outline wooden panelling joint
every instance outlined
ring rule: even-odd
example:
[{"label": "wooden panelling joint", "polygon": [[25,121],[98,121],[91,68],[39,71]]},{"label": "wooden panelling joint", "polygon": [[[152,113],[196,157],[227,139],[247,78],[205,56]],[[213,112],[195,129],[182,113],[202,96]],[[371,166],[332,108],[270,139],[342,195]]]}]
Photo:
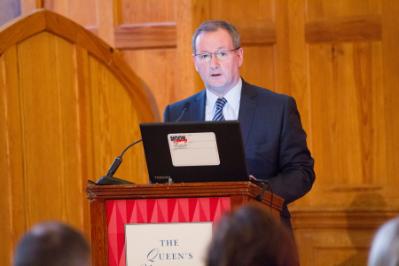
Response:
[{"label": "wooden panelling joint", "polygon": [[250,27],[246,27],[240,28],[238,29],[241,35],[241,40],[242,46],[253,46],[268,45],[272,45],[276,43],[276,27],[274,23],[270,20],[262,24],[255,25]]},{"label": "wooden panelling joint", "polygon": [[172,22],[163,22],[159,23],[154,23],[132,24],[124,24],[120,25],[115,28],[115,44],[116,48],[121,49],[129,49],[152,48],[175,48],[177,40],[176,33],[176,23]]},{"label": "wooden panelling joint", "polygon": [[370,15],[368,16],[359,16],[325,19],[311,21],[305,24],[305,29],[306,41],[310,43],[331,42],[353,41],[376,40],[381,40],[382,34],[381,15]]},{"label": "wooden panelling joint", "polygon": [[333,229],[331,228],[340,229],[344,228],[363,229],[374,229],[376,228],[388,220],[396,216],[399,210],[385,210],[387,211],[379,210],[372,211],[362,210],[348,210],[334,211],[313,210],[309,211],[292,211],[293,228],[297,230],[300,229]]},{"label": "wooden panelling joint", "polygon": [[[140,49],[163,48],[177,48],[177,34],[176,23],[172,22],[162,22],[160,23],[126,24],[119,25],[115,29],[115,47],[122,50],[131,49]],[[269,21],[261,25],[257,25],[250,27],[246,27],[240,28],[242,46],[271,45],[276,42],[276,32],[274,22]],[[90,31],[96,32],[96,29],[90,27]]]}]

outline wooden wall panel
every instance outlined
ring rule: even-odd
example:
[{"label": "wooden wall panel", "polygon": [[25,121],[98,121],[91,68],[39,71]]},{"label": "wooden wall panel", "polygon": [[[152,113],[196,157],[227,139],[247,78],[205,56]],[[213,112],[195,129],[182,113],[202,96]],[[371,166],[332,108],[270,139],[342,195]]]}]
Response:
[{"label": "wooden wall panel", "polygon": [[[368,230],[351,230],[349,234],[346,229],[324,230],[309,230],[301,232],[301,238],[297,239],[297,242],[302,243],[307,243],[306,256],[301,256],[307,259],[303,260],[301,265],[318,265],[335,266],[340,265],[344,266],[351,265],[367,265],[367,261],[368,247],[371,242],[371,238],[367,231]],[[334,253],[334,257],[330,255]]]},{"label": "wooden wall panel", "polygon": [[[93,141],[96,145],[93,146],[92,154],[95,163],[94,168],[94,177],[100,177],[104,175],[117,155],[119,155],[126,146],[136,140],[140,139],[139,125],[140,121],[136,113],[135,106],[128,94],[118,80],[108,71],[104,65],[100,63],[93,57],[88,57],[90,85],[88,98],[91,106],[92,125],[90,129]],[[132,147],[132,151],[126,154],[125,161],[115,175],[138,183],[148,183],[148,177],[143,149],[143,145],[139,144],[135,147]]]},{"label": "wooden wall panel", "polygon": [[[273,46],[275,58],[273,66],[275,69],[275,90],[293,96],[297,102],[297,106],[300,112],[302,123],[308,137],[308,145],[312,151],[311,111],[310,106],[311,100],[309,83],[308,78],[308,53],[304,35],[305,29],[303,25],[306,19],[302,0],[295,1],[274,1],[275,17],[276,44]],[[300,201],[306,201],[306,198]]]},{"label": "wooden wall panel", "polygon": [[[319,99],[312,101],[311,114],[313,141],[312,145],[315,158],[321,160],[316,165],[320,186],[315,187],[315,193],[319,187],[337,191],[343,188],[351,188],[378,189],[381,181],[380,176],[386,176],[386,139],[384,105],[384,90],[382,80],[382,48],[381,43],[373,38],[359,42],[355,33],[352,39],[346,39],[346,42],[342,42],[341,33],[345,34],[344,30],[337,33],[336,40],[326,39],[312,44],[313,38],[306,38],[310,42],[309,51],[309,74],[312,99]],[[328,3],[322,8],[320,2],[312,2],[308,6],[310,17],[316,10],[335,15],[335,9],[347,15],[349,11],[344,8],[352,8],[353,1],[344,7],[337,2],[338,7],[330,7]],[[375,1],[365,6],[378,9]],[[344,197],[342,193],[336,193],[333,197]],[[306,26],[306,31],[312,26],[310,21]],[[327,200],[332,200],[328,197],[323,198]],[[360,14],[356,8],[356,15]],[[322,205],[327,202],[318,202]]]},{"label": "wooden wall panel", "polygon": [[96,11],[98,1],[94,0],[77,1],[59,0],[42,0],[39,8],[45,8],[53,11],[63,15],[72,20],[78,23],[87,27],[97,25],[97,13],[92,11]]},{"label": "wooden wall panel", "polygon": [[[78,166],[82,164],[79,154],[77,125],[78,117],[77,109],[73,109],[76,105],[76,89],[73,82],[75,78],[73,71],[74,65],[72,58],[62,57],[61,54],[67,53],[72,54],[72,45],[63,40],[45,33],[32,38],[30,42],[23,43],[18,47],[19,59],[19,69],[21,81],[20,88],[21,111],[23,116],[22,141],[23,145],[25,190],[26,200],[24,204],[28,213],[26,220],[28,227],[41,220],[56,217],[69,222],[74,225],[82,228],[84,223],[83,213],[76,207],[85,203],[83,190],[79,179],[73,179],[69,182],[63,183],[70,177],[82,175]],[[49,197],[54,203],[43,209],[43,204]],[[44,73],[54,73],[51,75],[41,75]],[[35,84],[40,84],[40,92]],[[43,59],[38,62],[37,58]]]},{"label": "wooden wall panel", "polygon": [[117,22],[120,23],[132,24],[139,23],[151,23],[172,21],[176,21],[176,17],[178,5],[178,0],[148,0],[144,1],[140,0],[120,0],[114,4],[118,6],[120,20]]},{"label": "wooden wall panel", "polygon": [[[116,19],[118,25],[116,29],[116,47],[120,45],[127,61],[138,74],[151,89],[156,97],[159,111],[161,116],[166,105],[188,96],[201,89],[202,85],[193,67],[191,55],[191,38],[193,30],[204,19],[208,16],[209,2],[205,1],[177,0],[169,1],[122,1],[118,7],[121,15]],[[130,46],[122,45],[129,42]]]},{"label": "wooden wall panel", "polygon": [[275,62],[274,51],[273,47],[267,46],[249,46],[244,48],[244,62],[242,66],[241,72],[241,76],[247,81],[253,84],[274,90],[275,90],[275,71],[273,63]]},{"label": "wooden wall panel", "polygon": [[[240,28],[259,27],[266,24],[267,20],[270,19],[274,20],[274,1],[270,0],[258,1],[253,1],[239,0],[235,1],[227,2],[223,0],[215,0],[211,2],[211,8],[210,12],[213,19],[225,19],[229,21],[235,25]],[[241,12],[236,12],[239,10]]]},{"label": "wooden wall panel", "polygon": [[[177,65],[176,58],[176,49],[153,49],[151,50],[146,50],[128,51],[124,52],[125,58],[129,63],[132,69],[136,69],[136,73],[144,80],[146,80],[149,87],[152,88],[155,93],[154,95],[157,101],[160,111],[163,111],[166,105],[170,103],[171,99],[178,99],[185,92],[176,91],[173,85],[179,74],[173,66]],[[192,88],[187,88],[187,91],[192,92]]]},{"label": "wooden wall panel", "polygon": [[308,20],[313,20],[321,18],[342,17],[348,17],[356,16],[374,14],[381,14],[382,6],[382,1],[378,0],[338,0],[334,1],[322,0],[305,0],[306,6],[306,12]]},{"label": "wooden wall panel", "polygon": [[[20,112],[19,94],[17,90],[9,89],[7,90],[2,88],[14,88],[18,86],[17,69],[18,64],[17,59],[17,50],[14,44],[7,52],[0,56],[0,91],[1,95],[0,100],[0,140],[2,149],[0,149],[0,168],[3,175],[4,188],[0,194],[0,202],[1,208],[0,217],[3,222],[0,228],[0,234],[10,241],[4,241],[0,250],[0,263],[3,265],[9,265],[13,248],[16,243],[16,238],[24,231],[26,214],[23,205],[25,196],[21,185],[22,181],[19,179],[12,178],[13,174],[19,176],[23,176],[22,163],[23,165],[22,146],[18,140],[21,136],[22,130],[19,122]],[[13,200],[14,195],[20,200]],[[13,219],[18,215],[21,219]],[[15,109],[15,113],[10,111]]]},{"label": "wooden wall panel", "polygon": [[[1,202],[6,204],[5,208],[1,208],[1,216],[6,215],[2,228],[11,230],[7,232],[0,232],[8,238],[7,247],[1,249],[2,257],[5,261],[10,261],[13,248],[19,238],[30,226],[39,221],[57,218],[82,229],[88,226],[87,217],[84,212],[88,205],[83,188],[83,180],[70,177],[81,176],[79,167],[81,160],[79,155],[77,129],[77,110],[72,108],[76,102],[76,90],[73,83],[74,77],[72,73],[74,63],[71,58],[60,56],[66,52],[72,52],[72,45],[61,39],[43,33],[34,37],[31,42],[23,42],[17,46],[12,47],[3,55],[1,92],[3,96],[2,108],[5,112],[3,118],[5,122],[1,131],[6,133],[2,138],[5,144],[2,148],[2,172],[5,176],[6,189],[4,194],[5,200]],[[40,84],[39,91],[36,84]],[[51,75],[42,75],[47,72]]]},{"label": "wooden wall panel", "polygon": [[[389,78],[385,75],[384,54],[396,55],[399,50],[387,52],[384,48],[383,34],[386,27],[382,19],[385,15],[382,11],[382,1],[299,1],[305,11],[304,30],[304,45],[299,43],[306,50],[305,62],[309,97],[310,101],[308,117],[311,135],[310,141],[316,164],[317,181],[309,195],[292,205],[296,238],[300,243],[310,236],[308,247],[299,245],[302,263],[306,265],[364,265],[367,259],[368,249],[373,233],[379,225],[399,212],[398,197],[393,196],[392,185],[398,181],[396,174],[389,174],[388,170],[392,167],[388,150],[392,146],[391,133],[386,130],[390,120],[391,111],[398,115],[398,110],[386,109],[388,99],[385,95],[389,90],[384,79],[392,80],[393,75]],[[325,216],[331,218],[331,223],[325,225],[322,231],[309,229],[305,222],[308,218],[313,221],[313,228],[317,228]],[[369,220],[375,216],[374,224],[365,225],[362,221]],[[342,223],[346,224],[345,230],[340,229]],[[287,24],[297,24],[294,19]]]},{"label": "wooden wall panel", "polygon": [[[3,224],[0,228],[0,233],[9,240],[0,249],[1,264],[9,265],[14,247],[21,236],[35,223],[46,220],[57,220],[66,222],[83,231],[88,235],[90,231],[90,222],[87,197],[85,189],[88,180],[95,180],[105,174],[113,160],[132,141],[140,138],[138,123],[159,120],[153,97],[144,85],[127,66],[118,53],[81,27],[69,20],[48,11],[40,11],[16,21],[12,26],[0,29],[0,168],[4,182],[4,189],[0,197],[0,217]],[[142,146],[139,145],[124,157],[125,161],[118,173],[135,182],[147,183],[148,178]]]},{"label": "wooden wall panel", "polygon": [[340,186],[351,186],[372,185],[377,176],[385,176],[385,153],[380,151],[386,147],[384,124],[384,101],[382,96],[381,61],[381,46],[377,43],[342,43],[344,44],[318,45],[311,45],[310,50],[310,70],[312,95],[318,100],[312,102],[312,124],[313,140],[318,142],[314,145],[313,154],[321,163],[316,165],[318,174],[323,187]]},{"label": "wooden wall panel", "polygon": [[[176,65],[176,20],[177,8],[176,1],[168,0],[163,1],[122,1],[115,3],[118,14],[115,20],[117,24],[116,29],[116,46],[121,48],[126,59],[132,67],[151,89],[155,95],[158,107],[161,114],[166,105],[173,99],[174,89],[174,84],[176,83],[177,73],[173,70]],[[157,77],[166,77],[161,80]]]},{"label": "wooden wall panel", "polygon": [[387,182],[384,187],[389,188],[388,192],[384,194],[390,202],[394,202],[395,206],[399,205],[397,192],[394,191],[398,182],[399,164],[399,118],[399,91],[398,87],[399,81],[399,76],[397,71],[399,68],[399,50],[398,46],[399,40],[399,12],[399,5],[397,2],[382,0],[383,6],[382,24],[383,28],[382,43],[383,51],[382,55],[383,61],[383,76],[385,107],[385,126],[387,147],[386,148],[386,153],[387,177],[381,176],[380,179]]}]

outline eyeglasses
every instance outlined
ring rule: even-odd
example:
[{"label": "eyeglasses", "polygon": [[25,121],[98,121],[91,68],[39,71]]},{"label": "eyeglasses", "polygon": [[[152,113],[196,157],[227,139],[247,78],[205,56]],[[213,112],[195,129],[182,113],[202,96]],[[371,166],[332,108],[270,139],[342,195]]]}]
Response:
[{"label": "eyeglasses", "polygon": [[221,61],[223,61],[229,58],[232,52],[234,52],[241,48],[239,47],[234,49],[228,50],[221,50],[214,52],[207,52],[196,54],[194,54],[195,58],[201,62],[207,62],[207,63],[211,61],[213,55],[216,56],[217,59]]}]

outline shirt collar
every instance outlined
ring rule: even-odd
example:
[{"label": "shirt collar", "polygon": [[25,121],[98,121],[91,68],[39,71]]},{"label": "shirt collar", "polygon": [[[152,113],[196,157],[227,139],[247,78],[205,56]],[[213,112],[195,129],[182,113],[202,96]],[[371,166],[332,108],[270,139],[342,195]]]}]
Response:
[{"label": "shirt collar", "polygon": [[[242,82],[241,78],[240,78],[236,85],[225,94],[224,97],[227,101],[227,104],[231,105],[234,109],[238,110],[240,101],[242,86]],[[206,89],[206,105],[209,106],[214,106],[216,101],[219,97],[212,92],[210,90]]]}]

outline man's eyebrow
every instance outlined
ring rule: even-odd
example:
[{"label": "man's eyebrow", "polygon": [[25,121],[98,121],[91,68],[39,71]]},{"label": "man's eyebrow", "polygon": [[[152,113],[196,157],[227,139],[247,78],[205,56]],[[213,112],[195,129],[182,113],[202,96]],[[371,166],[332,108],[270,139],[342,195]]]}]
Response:
[{"label": "man's eyebrow", "polygon": [[[223,47],[219,47],[214,51],[217,52],[223,50],[230,50],[229,48]],[[197,55],[198,54],[207,53],[212,53],[214,52],[206,51],[198,51]],[[233,48],[230,49],[234,49],[235,48]]]}]

